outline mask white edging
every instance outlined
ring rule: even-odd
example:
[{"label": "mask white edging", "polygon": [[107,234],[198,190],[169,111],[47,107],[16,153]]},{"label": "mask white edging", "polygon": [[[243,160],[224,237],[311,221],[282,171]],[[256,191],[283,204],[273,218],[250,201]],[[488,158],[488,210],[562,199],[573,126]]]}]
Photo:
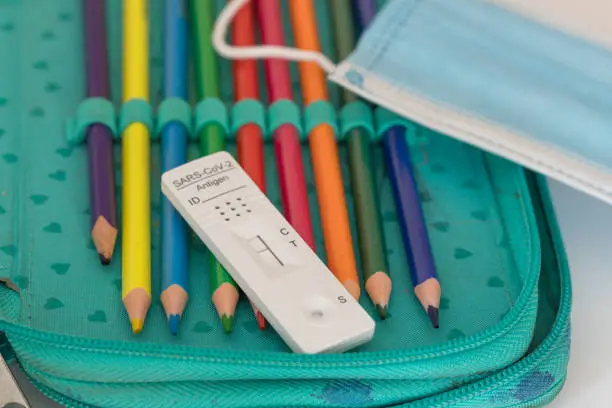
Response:
[{"label": "mask white edging", "polygon": [[262,45],[251,47],[235,47],[228,44],[225,40],[228,28],[238,11],[251,0],[231,0],[221,12],[215,22],[212,34],[212,43],[218,53],[222,56],[229,59],[281,59],[293,61],[308,62],[316,62],[326,73],[331,73],[336,70],[336,65],[322,53],[279,46],[268,46]]}]

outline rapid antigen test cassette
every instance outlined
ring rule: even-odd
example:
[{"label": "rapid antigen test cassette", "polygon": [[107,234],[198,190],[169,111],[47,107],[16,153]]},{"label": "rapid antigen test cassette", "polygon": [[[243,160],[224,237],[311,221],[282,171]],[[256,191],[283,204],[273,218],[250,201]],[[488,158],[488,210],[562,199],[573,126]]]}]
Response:
[{"label": "rapid antigen test cassette", "polygon": [[228,152],[218,152],[193,161],[164,173],[162,177],[162,192],[182,216],[293,351],[303,353],[342,352],[369,341],[374,334],[375,324],[372,318],[349,293]]}]

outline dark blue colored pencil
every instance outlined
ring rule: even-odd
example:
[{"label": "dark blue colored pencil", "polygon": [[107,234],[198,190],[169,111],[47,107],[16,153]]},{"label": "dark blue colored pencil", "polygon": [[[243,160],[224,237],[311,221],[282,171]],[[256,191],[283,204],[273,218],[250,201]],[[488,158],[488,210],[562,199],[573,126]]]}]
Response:
[{"label": "dark blue colored pencil", "polygon": [[405,250],[416,295],[426,311],[434,327],[438,327],[438,314],[441,290],[422,209],[406,136],[406,127],[398,125],[386,130],[383,141],[389,176],[392,186]]}]

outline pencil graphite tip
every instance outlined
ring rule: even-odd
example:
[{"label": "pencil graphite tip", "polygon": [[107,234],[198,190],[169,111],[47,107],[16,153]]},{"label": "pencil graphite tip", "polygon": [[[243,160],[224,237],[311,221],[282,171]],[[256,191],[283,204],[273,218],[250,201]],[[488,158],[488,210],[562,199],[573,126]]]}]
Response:
[{"label": "pencil graphite tip", "polygon": [[131,325],[133,333],[135,334],[139,334],[142,330],[144,325],[144,321],[140,319],[132,319],[131,321]]},{"label": "pencil graphite tip", "polygon": [[178,334],[178,330],[180,321],[180,316],[177,314],[171,314],[168,319],[168,323],[170,332],[174,337]]},{"label": "pencil graphite tip", "polygon": [[378,313],[382,320],[385,320],[387,316],[388,306],[384,306],[379,304],[376,304],[375,307]]},{"label": "pencil graphite tip", "polygon": [[223,315],[221,319],[222,321],[222,325],[225,332],[226,333],[231,333],[232,331],[234,316],[231,316]]},{"label": "pencil graphite tip", "polygon": [[258,325],[261,330],[264,330],[266,327],[266,321],[263,315],[260,311],[257,311],[256,316],[256,318]]},{"label": "pencil graphite tip", "polygon": [[99,254],[99,258],[102,265],[109,265],[111,261],[111,259],[102,254]]},{"label": "pencil graphite tip", "polygon": [[439,309],[433,306],[428,306],[427,313],[431,321],[434,328],[439,328]]}]

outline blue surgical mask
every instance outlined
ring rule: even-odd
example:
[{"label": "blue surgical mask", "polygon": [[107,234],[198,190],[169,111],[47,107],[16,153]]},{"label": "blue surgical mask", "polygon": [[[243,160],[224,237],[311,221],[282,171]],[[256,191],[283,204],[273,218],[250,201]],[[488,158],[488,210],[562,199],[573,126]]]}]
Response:
[{"label": "blue surgical mask", "polygon": [[234,14],[247,0],[232,0],[219,18],[214,31],[214,42],[218,52],[228,58],[280,58],[298,61],[316,61],[328,74],[330,80],[370,101],[417,123],[510,160],[612,203],[612,51],[587,39],[485,1],[469,0],[389,0],[364,32],[354,52],[337,66],[322,54],[301,50],[267,46],[236,48],[225,44],[225,31]]}]

